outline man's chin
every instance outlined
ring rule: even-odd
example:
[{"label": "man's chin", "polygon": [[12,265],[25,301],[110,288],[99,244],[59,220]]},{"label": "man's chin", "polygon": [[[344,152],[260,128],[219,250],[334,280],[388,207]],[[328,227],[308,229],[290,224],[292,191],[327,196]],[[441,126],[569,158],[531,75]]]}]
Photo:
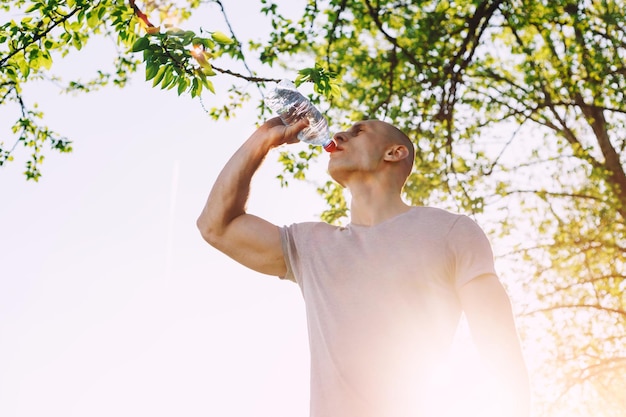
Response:
[{"label": "man's chin", "polygon": [[345,176],[346,175],[341,175],[345,173],[344,172],[337,168],[333,168],[329,163],[328,172],[329,174],[332,179],[340,185],[345,188],[345,185],[343,180]]}]

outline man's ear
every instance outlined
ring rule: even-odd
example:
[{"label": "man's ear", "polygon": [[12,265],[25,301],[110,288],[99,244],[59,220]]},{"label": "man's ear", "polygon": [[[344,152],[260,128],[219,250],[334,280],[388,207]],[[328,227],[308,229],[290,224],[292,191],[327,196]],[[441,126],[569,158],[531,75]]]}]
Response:
[{"label": "man's ear", "polygon": [[388,148],[385,154],[384,160],[388,161],[393,162],[401,161],[409,156],[409,152],[406,146],[399,144],[395,144]]}]

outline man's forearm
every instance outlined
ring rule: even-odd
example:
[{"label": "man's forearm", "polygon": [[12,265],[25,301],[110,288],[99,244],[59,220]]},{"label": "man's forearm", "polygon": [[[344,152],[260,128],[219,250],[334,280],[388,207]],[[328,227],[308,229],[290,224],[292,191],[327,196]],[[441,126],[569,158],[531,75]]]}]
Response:
[{"label": "man's forearm", "polygon": [[203,236],[209,243],[213,243],[222,236],[228,226],[238,217],[244,215],[250,190],[250,184],[253,176],[260,166],[269,151],[273,148],[284,144],[297,142],[297,134],[309,124],[306,118],[301,120],[293,125],[287,126],[278,118],[273,118],[264,123],[236,152],[227,163],[219,174],[206,202],[205,206],[197,221],[197,225]]}]

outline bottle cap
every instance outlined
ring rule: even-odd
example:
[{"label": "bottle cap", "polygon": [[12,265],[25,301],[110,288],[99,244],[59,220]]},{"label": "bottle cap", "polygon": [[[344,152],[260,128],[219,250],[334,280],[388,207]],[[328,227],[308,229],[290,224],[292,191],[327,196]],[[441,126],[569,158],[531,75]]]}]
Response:
[{"label": "bottle cap", "polygon": [[337,146],[334,140],[332,140],[329,142],[323,147],[325,151],[331,153],[335,151]]}]

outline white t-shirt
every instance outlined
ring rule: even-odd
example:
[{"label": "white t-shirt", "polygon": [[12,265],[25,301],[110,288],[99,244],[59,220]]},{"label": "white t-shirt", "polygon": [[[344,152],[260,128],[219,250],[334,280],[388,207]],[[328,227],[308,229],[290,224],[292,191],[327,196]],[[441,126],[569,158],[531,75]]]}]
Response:
[{"label": "white t-shirt", "polygon": [[281,236],[288,272],[284,278],[297,282],[305,299],[311,356],[311,390],[310,417],[430,417],[436,408],[431,391],[437,366],[449,349],[460,319],[461,309],[457,294],[458,288],[478,276],[495,273],[491,247],[483,231],[468,217],[433,208],[415,207],[408,211],[374,226],[351,225],[339,227],[319,222],[301,223],[281,228]]}]

